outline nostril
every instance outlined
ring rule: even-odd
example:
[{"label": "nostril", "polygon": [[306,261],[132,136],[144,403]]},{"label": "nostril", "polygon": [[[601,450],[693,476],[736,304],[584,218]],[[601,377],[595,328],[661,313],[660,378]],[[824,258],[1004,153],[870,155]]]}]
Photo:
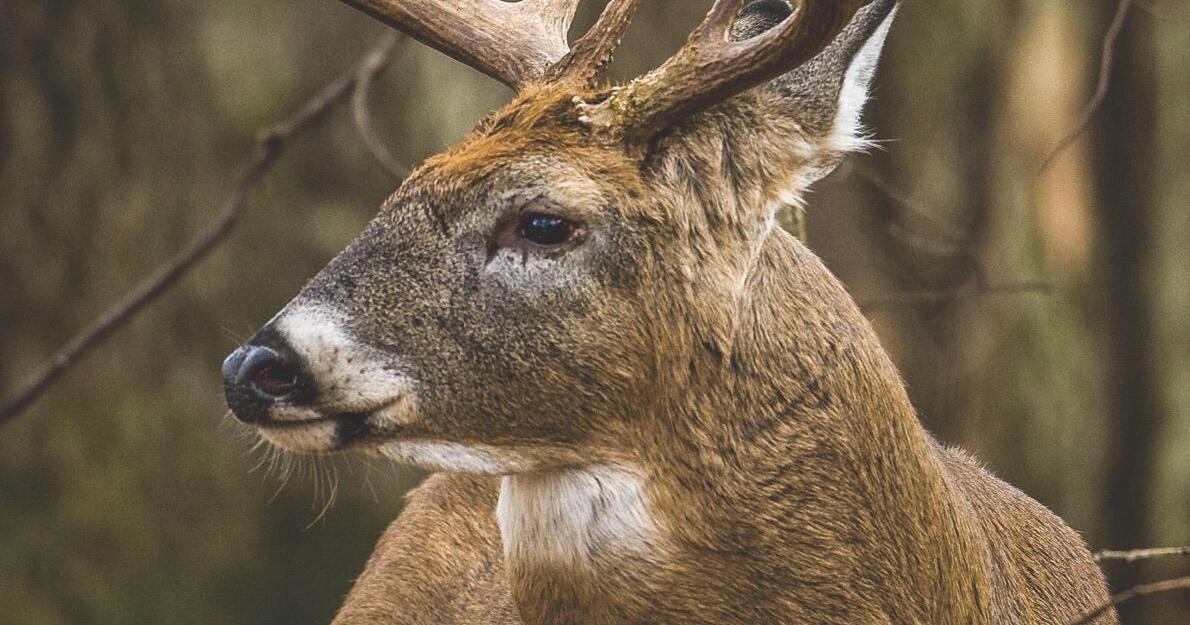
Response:
[{"label": "nostril", "polygon": [[282,399],[291,395],[297,390],[299,382],[299,369],[289,364],[281,362],[277,362],[265,366],[254,377],[252,383],[258,391],[272,398]]},{"label": "nostril", "polygon": [[263,331],[250,343],[242,346],[233,352],[223,363],[224,387],[228,405],[237,418],[247,423],[259,423],[269,419],[271,409],[279,404],[296,406],[313,400],[314,387],[299,357],[280,337]]},{"label": "nostril", "polygon": [[264,398],[273,401],[284,399],[292,395],[299,385],[300,370],[294,361],[283,353],[267,346],[258,345],[252,347],[243,359],[235,377],[238,385],[249,387]]}]

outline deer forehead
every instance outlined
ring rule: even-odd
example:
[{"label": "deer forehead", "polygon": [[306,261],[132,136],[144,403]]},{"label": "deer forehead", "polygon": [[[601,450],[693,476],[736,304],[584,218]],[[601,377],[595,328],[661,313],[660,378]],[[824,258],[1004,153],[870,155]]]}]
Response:
[{"label": "deer forehead", "polygon": [[629,191],[641,189],[640,163],[622,144],[602,140],[601,136],[578,121],[581,115],[572,100],[583,98],[576,91],[547,85],[521,93],[509,104],[488,116],[457,145],[446,151],[431,157],[412,175],[409,182],[444,189],[466,188],[479,182],[501,177],[512,171],[523,177],[546,174],[553,178],[550,182],[564,184],[567,180],[584,177],[599,181],[607,188]]}]

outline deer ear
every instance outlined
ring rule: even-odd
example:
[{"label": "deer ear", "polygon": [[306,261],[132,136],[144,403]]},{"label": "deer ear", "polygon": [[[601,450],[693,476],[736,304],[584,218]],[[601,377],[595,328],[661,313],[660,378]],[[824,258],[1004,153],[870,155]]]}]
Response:
[{"label": "deer ear", "polygon": [[[769,114],[783,116],[796,124],[803,138],[811,143],[813,160],[803,181],[807,182],[818,179],[830,172],[848,152],[865,149],[870,143],[860,121],[883,45],[897,9],[897,0],[875,0],[858,12],[851,22],[826,49],[813,59],[762,87]],[[752,0],[745,8],[733,29],[733,37],[740,40],[754,37],[784,20],[793,11],[786,0]]]}]

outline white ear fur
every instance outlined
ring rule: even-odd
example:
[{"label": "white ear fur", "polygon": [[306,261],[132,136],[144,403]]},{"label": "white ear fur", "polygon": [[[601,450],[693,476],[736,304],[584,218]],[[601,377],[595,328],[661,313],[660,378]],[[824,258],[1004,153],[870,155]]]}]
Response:
[{"label": "white ear fur", "polygon": [[863,109],[868,100],[872,81],[875,74],[883,46],[897,11],[895,6],[864,44],[852,60],[845,74],[839,97],[837,112],[834,125],[828,136],[827,149],[842,153],[865,150],[873,145],[861,122]]},{"label": "white ear fur", "polygon": [[808,156],[808,165],[795,174],[770,207],[774,213],[805,208],[804,194],[808,187],[831,172],[848,152],[863,152],[875,145],[862,124],[863,109],[869,98],[871,86],[884,44],[897,11],[895,5],[852,58],[845,72],[838,98],[835,116],[830,130],[823,136],[808,140],[802,144]]}]

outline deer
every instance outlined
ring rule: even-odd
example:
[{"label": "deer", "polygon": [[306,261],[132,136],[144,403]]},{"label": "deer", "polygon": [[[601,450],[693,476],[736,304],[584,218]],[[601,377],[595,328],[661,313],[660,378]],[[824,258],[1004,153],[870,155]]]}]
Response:
[{"label": "deer", "polygon": [[[609,84],[604,71],[641,1],[610,0],[590,30],[567,42],[578,0],[345,0],[346,3],[514,88],[512,101],[482,120],[458,146],[426,160],[405,179],[362,233],[223,364],[225,395],[235,416],[282,450],[304,454],[371,453],[432,472],[382,538],[334,623],[591,625],[634,624],[1065,625],[1108,600],[1105,580],[1080,536],[1047,508],[994,476],[965,452],[941,444],[924,429],[890,358],[844,286],[807,247],[776,223],[781,206],[803,203],[808,187],[870,141],[860,120],[883,44],[898,8],[895,0],[803,0],[796,10],[783,0],[716,0],[682,48],[657,68],[623,84]],[[1095,625],[1118,623],[1110,610]]]}]

